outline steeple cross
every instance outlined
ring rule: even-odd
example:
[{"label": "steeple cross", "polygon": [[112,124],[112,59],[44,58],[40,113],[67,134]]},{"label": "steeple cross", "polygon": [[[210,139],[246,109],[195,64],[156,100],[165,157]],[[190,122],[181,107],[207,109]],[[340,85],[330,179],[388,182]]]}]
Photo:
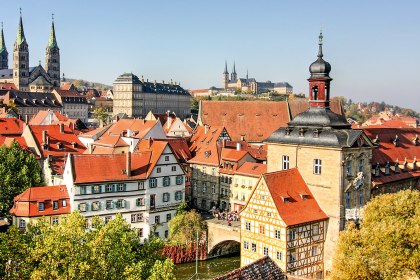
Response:
[{"label": "steeple cross", "polygon": [[54,13],[52,13],[52,21],[54,21]]},{"label": "steeple cross", "polygon": [[22,16],[22,10],[23,9],[19,8],[20,12],[20,16]]}]

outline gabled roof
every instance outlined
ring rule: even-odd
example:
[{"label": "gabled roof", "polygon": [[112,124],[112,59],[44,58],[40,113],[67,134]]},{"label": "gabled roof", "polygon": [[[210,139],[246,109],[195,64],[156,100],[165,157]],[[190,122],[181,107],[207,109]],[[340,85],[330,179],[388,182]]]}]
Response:
[{"label": "gabled roof", "polygon": [[137,138],[142,138],[156,125],[158,121],[156,120],[152,120],[148,121],[140,119],[120,119],[119,121],[111,125],[112,126],[108,129],[107,133],[120,135],[125,131],[130,130],[135,133],[134,137]]},{"label": "gabled roof", "polygon": [[25,126],[25,124],[22,120],[15,118],[0,118],[0,135],[4,136],[9,135],[21,135]]},{"label": "gabled roof", "polygon": [[323,212],[297,169],[293,167],[293,169],[267,173],[262,176],[269,191],[279,214],[281,218],[287,226],[292,226],[305,223],[328,219],[328,216]]},{"label": "gabled roof", "polygon": [[243,157],[245,157],[248,153],[247,151],[241,150],[237,151],[236,149],[227,148],[223,148],[221,154],[221,159],[224,160],[236,162],[240,161]]},{"label": "gabled roof", "polygon": [[[67,214],[71,213],[71,209],[70,205],[69,196],[65,185],[60,185],[56,186],[45,186],[33,187],[29,188],[14,198],[14,205],[10,211],[12,215],[20,217],[30,217],[45,216],[54,215]],[[39,201],[44,203],[44,210],[39,212],[38,206]],[[59,201],[57,210],[53,210],[52,201]],[[66,208],[62,206],[61,200],[67,200]]]},{"label": "gabled roof", "polygon": [[0,146],[5,145],[5,146],[10,147],[13,142],[16,141],[22,149],[24,149],[32,153],[28,148],[26,141],[24,137],[20,136],[5,137],[1,135],[0,136]]},{"label": "gabled roof", "polygon": [[[39,151],[40,151],[43,158],[49,155],[56,156],[63,155],[67,155],[68,153],[81,154],[85,151],[86,148],[80,141],[74,133],[72,129],[63,125],[63,133],[60,132],[60,125],[29,125],[29,128],[34,138]],[[47,151],[43,149],[42,144],[44,143],[43,138],[43,131],[47,131],[46,135],[48,138],[49,147]],[[73,147],[73,143],[77,144]],[[62,145],[60,150],[59,145]]]},{"label": "gabled roof", "polygon": [[[59,121],[65,121],[69,120],[69,118],[61,114],[55,110],[51,110],[50,109],[46,110],[40,110],[29,122],[30,125],[40,125],[46,122],[47,120],[48,124],[54,124],[52,123],[58,120]],[[50,114],[51,116],[51,123],[48,122],[50,121],[45,119],[47,119]]]},{"label": "gabled roof", "polygon": [[150,139],[142,139],[138,145],[137,147],[139,152],[149,152],[151,153],[149,166],[148,167],[148,175],[149,173],[150,175],[154,168],[165,149],[168,144],[166,141],[159,141],[153,140],[149,138]]},{"label": "gabled roof", "polygon": [[192,158],[192,156],[188,147],[187,141],[183,138],[168,138],[166,139],[157,139],[155,140],[163,141],[167,142],[171,148],[175,156],[178,160],[181,163],[185,163]]},{"label": "gabled roof", "polygon": [[14,83],[0,83],[0,89],[13,90],[17,90],[17,89]]},{"label": "gabled roof", "polygon": [[148,151],[136,153],[131,154],[131,176],[128,176],[126,172],[127,165],[127,157],[130,153],[123,154],[101,155],[93,155],[89,154],[79,155],[70,155],[73,169],[74,183],[90,183],[116,181],[129,181],[133,180],[146,179],[148,174],[149,166],[151,162],[152,153]]},{"label": "gabled roof", "polygon": [[267,165],[262,163],[245,162],[236,170],[235,174],[249,176],[255,177],[259,177],[263,174],[267,172]]},{"label": "gabled roof", "polygon": [[113,147],[111,148],[122,147],[126,147],[130,146],[121,136],[117,135],[103,135],[100,139],[94,142],[93,145],[98,146]]},{"label": "gabled roof", "polygon": [[267,159],[267,146],[266,144],[262,145],[257,145],[249,144],[248,142],[244,141],[226,141],[225,143],[225,147],[227,147],[236,148],[238,143],[241,145],[241,150],[247,151],[253,158],[259,161],[266,161]]},{"label": "gabled roof", "polygon": [[194,157],[188,162],[194,163],[218,166],[220,162],[220,152],[221,148],[217,144],[218,139],[224,130],[224,127],[220,126],[204,127],[206,126],[198,126],[195,130],[193,135],[190,141],[190,150]]}]

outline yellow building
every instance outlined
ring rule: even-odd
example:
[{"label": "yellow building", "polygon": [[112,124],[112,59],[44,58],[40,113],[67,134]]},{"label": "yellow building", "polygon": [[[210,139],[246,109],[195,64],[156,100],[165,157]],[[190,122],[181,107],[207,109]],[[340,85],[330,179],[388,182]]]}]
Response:
[{"label": "yellow building", "polygon": [[14,204],[10,212],[12,216],[14,225],[22,230],[26,230],[28,224],[37,222],[38,220],[43,219],[47,220],[51,225],[58,224],[61,218],[71,212],[69,196],[65,185],[60,185],[56,186],[47,186],[33,187],[29,188],[14,198]]},{"label": "yellow building", "polygon": [[323,261],[325,232],[328,216],[322,211],[298,170],[295,168],[287,170],[268,173],[261,176],[241,214],[241,268],[265,256],[271,257],[285,273],[319,279],[323,278]]},{"label": "yellow building", "polygon": [[359,220],[361,209],[370,198],[371,163],[372,155],[372,141],[360,130],[353,130],[344,117],[335,113],[330,110],[330,83],[332,79],[328,76],[331,69],[330,64],[322,59],[322,35],[321,33],[318,58],[310,67],[311,76],[308,80],[310,88],[309,99],[309,109],[298,115],[285,127],[277,130],[266,140],[268,148],[267,171],[285,170],[291,168],[297,168],[322,209],[329,216],[329,225],[326,233],[325,252],[325,267],[326,271],[330,270],[332,265],[332,258],[339,233],[344,228],[346,220]]}]

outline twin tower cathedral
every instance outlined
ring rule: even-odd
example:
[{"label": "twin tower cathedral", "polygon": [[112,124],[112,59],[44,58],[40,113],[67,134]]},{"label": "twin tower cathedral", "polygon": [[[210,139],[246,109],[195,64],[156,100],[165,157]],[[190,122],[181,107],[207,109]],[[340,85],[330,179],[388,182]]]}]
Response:
[{"label": "twin tower cathedral", "polygon": [[23,25],[22,16],[20,16],[17,35],[13,49],[13,62],[10,69],[8,62],[8,52],[5,43],[3,29],[3,25],[1,29],[0,46],[0,83],[13,83],[17,89],[21,91],[40,92],[50,92],[55,88],[60,87],[60,53],[55,34],[54,21],[52,21],[51,29],[47,47],[46,46],[45,68],[41,66],[40,62],[38,66],[32,67],[29,66],[29,50],[28,43],[25,37]]}]

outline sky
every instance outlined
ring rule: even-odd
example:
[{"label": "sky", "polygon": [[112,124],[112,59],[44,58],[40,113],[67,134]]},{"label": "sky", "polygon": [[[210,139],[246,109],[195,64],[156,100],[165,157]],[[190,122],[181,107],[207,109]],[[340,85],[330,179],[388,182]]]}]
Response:
[{"label": "sky", "polygon": [[2,2],[2,14],[0,18],[4,25],[5,39],[9,54],[10,67],[19,18],[19,8],[22,8],[25,35],[29,45],[31,65],[44,64],[46,47],[50,30],[51,14],[54,13],[56,34],[61,56],[61,72],[70,78],[78,78],[110,85],[121,73],[130,72],[151,81],[178,81],[185,89],[201,89],[213,86],[221,87],[225,60],[230,73],[234,60],[239,77],[245,77],[248,68],[249,77],[254,77],[257,81],[288,82],[294,87],[294,93],[308,92],[309,65],[316,60],[319,32],[322,25],[324,40],[324,59],[332,65],[332,76],[331,95],[363,102],[380,101],[420,111],[419,69],[420,59],[420,1],[357,0],[347,1],[325,0],[312,1],[306,0],[253,0],[156,0],[150,1],[136,0],[76,0],[68,1],[46,0],[39,1],[16,0]]}]

